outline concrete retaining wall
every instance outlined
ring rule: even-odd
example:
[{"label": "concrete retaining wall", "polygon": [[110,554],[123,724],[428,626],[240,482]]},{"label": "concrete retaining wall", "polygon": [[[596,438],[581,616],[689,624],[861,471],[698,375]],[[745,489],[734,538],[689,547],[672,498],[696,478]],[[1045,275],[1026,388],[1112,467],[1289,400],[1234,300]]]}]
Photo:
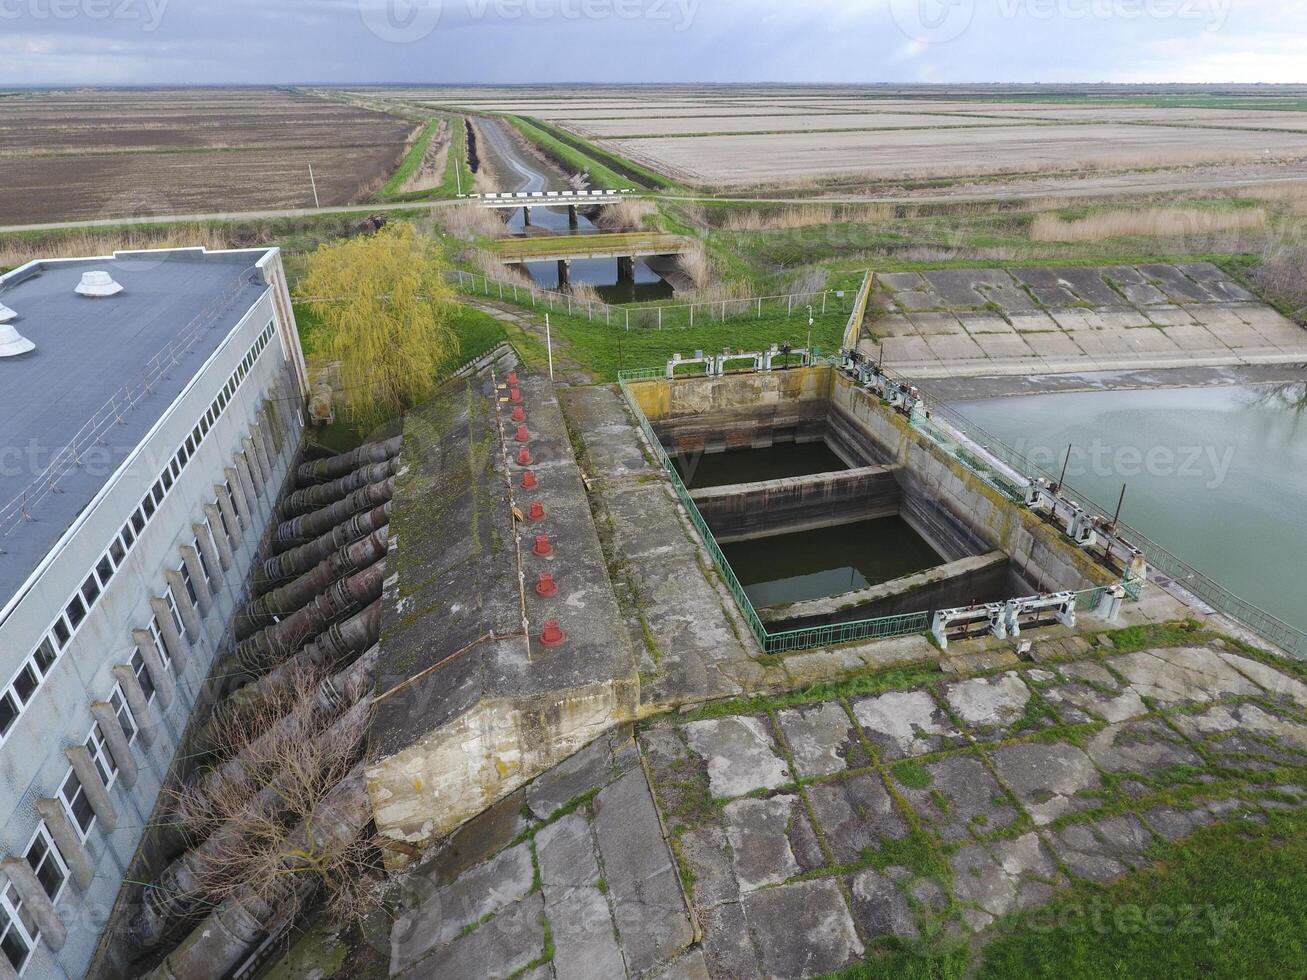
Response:
[{"label": "concrete retaining wall", "polygon": [[789,606],[761,610],[760,615],[766,623],[784,623],[784,628],[799,628],[916,612],[933,612],[938,609],[960,607],[976,602],[993,601],[1035,591],[1013,572],[1007,556],[1000,550],[979,556],[974,556],[864,589],[828,598],[795,603]]},{"label": "concrete retaining wall", "polygon": [[846,471],[703,489],[692,492],[692,496],[716,537],[722,542],[774,535],[894,515],[899,512],[902,494],[893,470],[878,465]]},{"label": "concrete retaining wall", "polygon": [[1036,587],[1048,590],[1077,590],[1116,583],[1119,576],[1097,565],[1058,530],[1043,523],[1037,515],[1012,503],[959,462],[939,450],[928,437],[863,390],[832,370],[834,381],[830,405],[832,426],[850,427],[865,434],[901,468],[897,473],[905,494],[904,516],[933,543],[948,545],[951,531],[954,546],[970,539],[980,542],[970,553],[1002,548],[1012,559],[1014,570]]}]

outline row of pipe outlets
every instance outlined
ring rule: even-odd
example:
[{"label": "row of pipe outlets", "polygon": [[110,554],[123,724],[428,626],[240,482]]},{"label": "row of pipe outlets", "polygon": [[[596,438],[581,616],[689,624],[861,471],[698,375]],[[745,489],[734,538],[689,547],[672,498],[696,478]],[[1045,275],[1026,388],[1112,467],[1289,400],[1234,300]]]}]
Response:
[{"label": "row of pipe outlets", "polygon": [[[533,463],[529,445],[531,434],[526,422],[524,399],[516,372],[510,372],[506,378],[509,404],[513,405],[511,420],[518,425],[513,438],[520,446],[517,457],[518,464],[529,468]],[[542,646],[552,649],[560,647],[566,642],[567,636],[557,619],[546,619],[538,640]],[[539,597],[549,599],[559,596],[559,587],[552,572],[541,570],[534,590]],[[536,533],[531,551],[537,558],[548,558],[554,554],[553,545],[546,533]],[[533,501],[528,508],[526,519],[537,523],[545,520],[547,515],[543,502]],[[523,490],[534,490],[539,484],[533,470],[525,469],[520,485]]]},{"label": "row of pipe outlets", "polygon": [[839,369],[861,387],[880,398],[896,410],[911,418],[929,416],[924,397],[916,386],[901,383],[887,376],[879,365],[855,349],[840,348]]},{"label": "row of pipe outlets", "polygon": [[670,379],[675,377],[678,368],[687,365],[700,364],[704,366],[704,377],[722,376],[728,373],[727,365],[739,361],[751,361],[751,370],[758,372],[774,370],[776,359],[797,355],[801,357],[804,367],[811,363],[809,351],[805,348],[795,348],[787,344],[772,344],[768,350],[759,352],[733,352],[728,349],[716,355],[707,355],[701,350],[696,350],[693,357],[685,357],[677,352],[666,364],[666,377]]},{"label": "row of pipe outlets", "polygon": [[[1036,624],[1043,616],[1051,614],[1055,622],[1073,629],[1076,625],[1076,592],[1061,592],[1048,595],[1012,599],[1004,602],[988,603],[960,608],[938,610],[934,614],[931,633],[940,647],[946,650],[951,638],[966,638],[975,634],[976,626],[999,639],[1020,637],[1023,625]],[[1115,609],[1119,611],[1119,603],[1125,592],[1119,585],[1108,591],[1116,601]]]}]

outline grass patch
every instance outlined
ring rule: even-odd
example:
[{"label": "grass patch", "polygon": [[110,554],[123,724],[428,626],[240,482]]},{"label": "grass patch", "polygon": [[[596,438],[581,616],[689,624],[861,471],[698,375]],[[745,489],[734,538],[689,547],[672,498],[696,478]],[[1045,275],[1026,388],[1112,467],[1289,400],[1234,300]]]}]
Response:
[{"label": "grass patch", "polygon": [[904,667],[857,676],[843,680],[808,685],[789,692],[773,695],[761,695],[718,702],[678,716],[678,720],[699,720],[737,715],[758,714],[797,705],[882,693],[886,691],[919,687],[939,680],[941,675],[937,665],[926,667]]},{"label": "grass patch", "polygon": [[1267,826],[1226,825],[1201,829],[1182,844],[1158,849],[1154,866],[1107,888],[1078,885],[1041,911],[1020,917],[984,949],[978,976],[984,980],[1019,977],[1095,978],[1128,976],[1133,978],[1299,976],[1307,959],[1307,934],[1301,923],[1302,910],[1307,907],[1307,814],[1272,814]]},{"label": "grass patch", "polygon": [[915,762],[904,761],[895,764],[891,770],[896,779],[904,786],[913,789],[923,789],[931,785],[933,781],[931,776],[925,768]]}]

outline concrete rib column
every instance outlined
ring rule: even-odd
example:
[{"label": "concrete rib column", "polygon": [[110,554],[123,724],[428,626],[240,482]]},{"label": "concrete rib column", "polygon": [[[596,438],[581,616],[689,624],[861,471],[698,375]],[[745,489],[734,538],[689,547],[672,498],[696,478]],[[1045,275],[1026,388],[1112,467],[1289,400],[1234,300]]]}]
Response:
[{"label": "concrete rib column", "polygon": [[80,783],[94,813],[106,831],[113,831],[117,825],[117,813],[101,780],[88,749],[84,744],[66,748],[65,753]]},{"label": "concrete rib column", "polygon": [[268,408],[260,408],[259,413],[259,422],[255,427],[263,438],[263,447],[268,454],[268,459],[274,463],[281,459],[281,448],[277,443],[277,439],[272,432],[272,419],[268,417]]},{"label": "concrete rib column", "polygon": [[263,424],[272,438],[274,448],[279,457],[282,452],[285,444],[285,429],[284,420],[279,412],[273,399],[265,398],[264,406],[259,415],[260,424]]},{"label": "concrete rib column", "polygon": [[249,524],[253,525],[257,523],[254,519],[256,508],[256,500],[263,495],[261,485],[254,479],[254,468],[256,464],[252,463],[244,451],[236,453],[236,464],[241,478],[243,490],[250,507],[247,512],[250,518]]},{"label": "concrete rib column", "polygon": [[205,535],[200,536],[202,544],[207,540],[216,548],[218,564],[223,571],[230,570],[233,564],[233,552],[230,539],[222,530],[225,523],[225,516],[221,512],[218,503],[204,504],[204,510],[208,523]]},{"label": "concrete rib column", "polygon": [[[252,508],[240,476],[235,465],[224,468],[224,478],[230,482],[233,490],[232,504],[239,509],[240,513],[245,519],[245,523],[247,527],[252,523],[250,519]],[[233,526],[233,530],[237,530],[241,527],[239,523]]]},{"label": "concrete rib column", "polygon": [[[177,674],[183,673],[186,662],[186,647],[173,619],[167,600],[151,598],[150,603],[159,620],[159,624],[169,655],[178,666]],[[200,635],[200,625],[197,613],[186,589],[180,573],[175,570],[170,570],[164,574],[172,590],[183,626],[194,639],[197,643]]]},{"label": "concrete rib column", "polygon": [[135,785],[138,775],[138,769],[136,761],[120,722],[111,704],[103,701],[95,701],[90,704],[90,711],[93,718],[99,726],[118,770],[118,777],[128,790]]},{"label": "concrete rib column", "polygon": [[273,457],[268,448],[267,435],[257,422],[250,425],[250,440],[254,446],[256,456],[265,481],[270,483],[274,477]]},{"label": "concrete rib column", "polygon": [[120,665],[113,666],[112,673],[123,694],[137,727],[137,736],[143,746],[147,747],[152,744],[155,726],[153,721],[148,718],[149,712],[148,702],[134,670],[129,665]]},{"label": "concrete rib column", "polygon": [[[223,563],[216,544],[216,538],[221,536],[213,533],[211,525],[201,522],[196,522],[192,526],[200,554],[215,580],[211,588],[215,601],[224,577],[223,572],[229,567],[229,563]],[[209,515],[208,510],[211,505],[205,505],[204,509],[207,518]],[[216,508],[214,508],[214,515],[209,519],[218,520]]]},{"label": "concrete rib column", "polygon": [[0,862],[0,868],[14,887],[22,903],[24,913],[30,916],[40,932],[42,941],[57,953],[64,946],[67,936],[66,928],[53,904],[26,858],[10,856]]},{"label": "concrete rib column", "polygon": [[[199,609],[200,616],[207,618],[213,607],[213,594],[204,573],[204,569],[200,561],[198,552],[192,545],[181,545],[178,550],[189,573],[191,584],[195,591],[196,598],[195,602]],[[197,629],[196,636],[200,634]]]},{"label": "concrete rib column", "polygon": [[89,853],[79,835],[69,819],[63,805],[52,797],[35,801],[34,807],[41,818],[69,868],[75,882],[82,891],[88,888],[94,877],[94,869]]},{"label": "concrete rib column", "polygon": [[268,474],[251,437],[247,436],[242,439],[243,454],[246,462],[250,469],[252,478],[255,482],[254,487],[255,493],[260,497],[266,497],[266,484],[268,480]]},{"label": "concrete rib column", "polygon": [[229,549],[233,556],[240,548],[243,542],[240,525],[232,498],[225,485],[215,483],[214,488],[218,509],[224,519],[223,523],[228,530],[227,534]]},{"label": "concrete rib column", "polygon": [[[175,691],[175,683],[172,675],[164,665],[155,646],[153,635],[148,629],[136,629],[131,632],[137,649],[141,654],[162,708],[166,708],[171,704]],[[164,613],[169,612],[163,600],[151,599],[152,608],[156,602],[164,606]],[[178,661],[180,671],[184,661]],[[170,652],[170,656],[176,659],[176,655]],[[168,643],[166,633],[163,640]],[[154,612],[158,617],[158,608]]]}]

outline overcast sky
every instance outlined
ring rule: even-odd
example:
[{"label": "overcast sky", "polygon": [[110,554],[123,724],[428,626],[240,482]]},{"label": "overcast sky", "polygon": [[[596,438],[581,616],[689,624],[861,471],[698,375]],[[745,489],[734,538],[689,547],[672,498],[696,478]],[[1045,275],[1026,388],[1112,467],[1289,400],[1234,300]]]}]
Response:
[{"label": "overcast sky", "polygon": [[298,83],[765,82],[1307,82],[1307,0],[0,0],[0,85]]}]

